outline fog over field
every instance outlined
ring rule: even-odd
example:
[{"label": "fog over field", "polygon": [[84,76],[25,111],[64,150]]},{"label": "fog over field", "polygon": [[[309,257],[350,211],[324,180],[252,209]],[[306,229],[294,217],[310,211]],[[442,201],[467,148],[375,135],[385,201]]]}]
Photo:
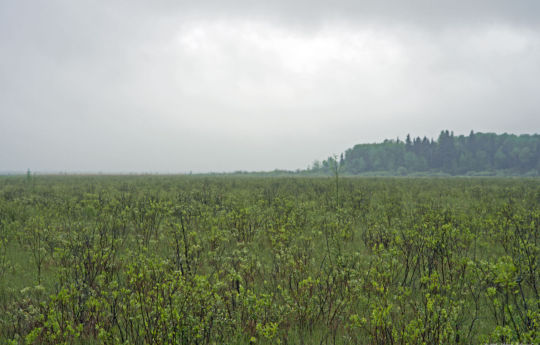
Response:
[{"label": "fog over field", "polygon": [[0,1],[0,171],[83,172],[160,172],[164,173],[248,170],[297,169],[358,144],[411,135],[436,138],[443,128],[459,134],[477,132],[540,133],[540,1],[345,1],[200,1]]}]

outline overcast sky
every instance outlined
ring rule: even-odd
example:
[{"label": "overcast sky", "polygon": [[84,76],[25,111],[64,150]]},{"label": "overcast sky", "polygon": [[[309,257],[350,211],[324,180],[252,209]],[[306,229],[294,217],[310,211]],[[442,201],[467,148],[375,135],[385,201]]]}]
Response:
[{"label": "overcast sky", "polygon": [[455,134],[468,134],[471,130],[484,132],[533,133],[540,132],[540,0],[435,1],[283,0],[263,1],[55,1],[2,0],[0,6],[0,171],[83,172],[161,172],[165,173],[249,170],[297,169],[358,144],[411,135],[436,138],[442,129],[454,130]]}]

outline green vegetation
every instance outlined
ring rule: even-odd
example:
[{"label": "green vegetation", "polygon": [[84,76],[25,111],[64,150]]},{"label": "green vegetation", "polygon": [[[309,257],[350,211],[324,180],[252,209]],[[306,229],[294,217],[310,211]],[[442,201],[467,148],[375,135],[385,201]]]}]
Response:
[{"label": "green vegetation", "polygon": [[[540,343],[540,184],[538,179],[455,178],[451,179],[343,178],[336,163],[333,178],[290,178],[168,176],[22,176],[0,178],[0,344],[423,344]],[[350,152],[344,166],[354,161]]]},{"label": "green vegetation", "polygon": [[[436,174],[490,176],[501,175],[510,176],[538,176],[540,172],[540,134],[518,136],[506,134],[499,135],[492,133],[475,133],[471,132],[469,136],[455,136],[448,131],[442,131],[437,141],[429,140],[425,137],[412,139],[408,135],[405,141],[395,140],[386,140],[382,143],[357,145],[347,151],[341,157],[340,162],[344,167],[344,172],[351,175],[432,175]],[[315,162],[310,170],[314,173],[331,174],[333,163],[336,157],[331,157],[321,163]]]}]

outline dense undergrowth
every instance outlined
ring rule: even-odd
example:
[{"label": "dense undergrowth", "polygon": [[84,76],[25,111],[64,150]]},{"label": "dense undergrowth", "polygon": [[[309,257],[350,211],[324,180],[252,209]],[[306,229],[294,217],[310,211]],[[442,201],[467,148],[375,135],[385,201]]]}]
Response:
[{"label": "dense undergrowth", "polygon": [[362,179],[297,178],[273,178],[128,176],[104,177],[29,176],[0,178],[0,343],[59,344],[418,344],[540,343],[540,183],[538,179]]}]

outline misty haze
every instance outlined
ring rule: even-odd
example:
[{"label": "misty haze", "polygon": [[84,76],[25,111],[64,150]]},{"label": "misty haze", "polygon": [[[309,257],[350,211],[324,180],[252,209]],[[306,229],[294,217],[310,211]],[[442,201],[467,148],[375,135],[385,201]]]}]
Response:
[{"label": "misty haze", "polygon": [[319,1],[263,1],[144,2],[140,1],[86,2],[52,1],[45,2],[5,1],[0,6],[0,37],[2,57],[0,85],[1,171],[77,172],[157,172],[164,173],[288,170],[300,169],[359,144],[380,142],[412,135],[436,140],[441,130],[451,130],[457,135],[468,135],[470,131],[534,135],[540,127],[539,104],[540,63],[539,4],[533,1],[461,1],[437,5],[418,0],[404,4],[393,1],[370,2],[341,0],[330,4]]},{"label": "misty haze", "polygon": [[532,0],[378,1],[264,0],[141,1],[0,0],[0,301],[0,344],[281,344],[285,345],[404,344],[540,344],[540,2]]}]

